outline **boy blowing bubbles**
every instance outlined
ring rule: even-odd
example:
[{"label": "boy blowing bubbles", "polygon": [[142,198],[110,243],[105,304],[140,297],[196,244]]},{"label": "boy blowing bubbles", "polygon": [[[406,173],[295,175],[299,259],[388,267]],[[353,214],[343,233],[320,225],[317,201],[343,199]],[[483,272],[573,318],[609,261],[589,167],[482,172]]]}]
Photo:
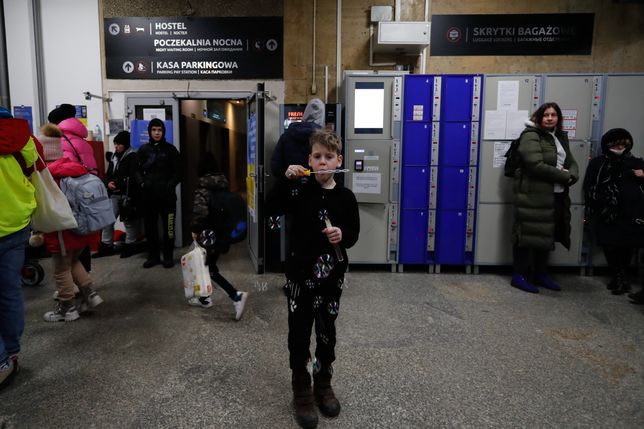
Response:
[{"label": "boy blowing bubbles", "polygon": [[[336,339],[335,321],[338,315],[341,295],[348,261],[346,250],[357,242],[360,228],[357,202],[353,193],[335,182],[333,171],[342,166],[341,142],[338,136],[327,130],[318,130],[311,136],[308,161],[315,179],[304,183],[299,179],[307,174],[307,169],[299,165],[290,165],[284,174],[288,180],[278,184],[267,202],[268,215],[288,214],[293,220],[293,228],[289,231],[291,247],[286,266],[288,305],[288,344],[296,420],[301,427],[312,428],[317,426],[318,416],[314,406],[314,400],[323,414],[330,417],[338,416],[341,408],[331,386]],[[311,331],[314,323],[316,328],[316,360],[313,371],[313,389],[307,366],[311,356],[309,351]]]}]

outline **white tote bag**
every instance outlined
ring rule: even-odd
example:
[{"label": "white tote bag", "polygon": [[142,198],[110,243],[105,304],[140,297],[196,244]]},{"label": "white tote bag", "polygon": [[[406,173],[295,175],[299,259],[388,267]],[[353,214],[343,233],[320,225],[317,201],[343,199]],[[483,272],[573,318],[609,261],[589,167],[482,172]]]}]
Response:
[{"label": "white tote bag", "polygon": [[206,263],[206,251],[195,241],[193,244],[193,249],[181,257],[181,262],[183,277],[183,287],[186,298],[190,298],[195,296],[200,297],[204,297],[212,295],[213,290],[212,283]]},{"label": "white tote bag", "polygon": [[41,171],[35,169],[31,176],[31,182],[35,189],[35,197],[37,204],[36,209],[32,216],[32,227],[35,231],[44,232],[51,232],[77,228],[78,226],[67,199],[54,180],[49,170],[46,168]]}]

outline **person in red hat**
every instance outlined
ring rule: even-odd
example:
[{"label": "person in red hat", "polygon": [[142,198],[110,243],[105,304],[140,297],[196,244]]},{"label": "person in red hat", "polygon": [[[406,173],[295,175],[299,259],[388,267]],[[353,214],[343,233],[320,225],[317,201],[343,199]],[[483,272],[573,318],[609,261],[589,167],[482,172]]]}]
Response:
[{"label": "person in red hat", "polygon": [[8,385],[13,379],[18,370],[18,354],[20,350],[20,341],[24,328],[24,306],[21,282],[21,269],[24,262],[25,248],[29,238],[31,217],[36,208],[35,190],[28,177],[34,168],[43,169],[45,164],[38,161],[38,154],[43,152],[36,138],[32,136],[27,121],[20,119],[14,119],[6,108],[0,106],[0,198],[2,205],[0,212],[0,390]]}]

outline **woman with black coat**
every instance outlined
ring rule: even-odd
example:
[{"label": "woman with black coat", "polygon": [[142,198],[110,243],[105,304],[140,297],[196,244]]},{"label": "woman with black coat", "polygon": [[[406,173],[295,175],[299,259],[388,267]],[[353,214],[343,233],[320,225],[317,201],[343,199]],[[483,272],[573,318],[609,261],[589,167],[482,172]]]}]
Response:
[{"label": "woman with black coat", "polygon": [[[644,160],[632,155],[633,140],[631,135],[626,129],[614,128],[605,133],[601,140],[602,154],[591,160],[587,169],[584,182],[587,216],[595,233],[597,242],[603,249],[608,265],[612,272],[612,278],[607,287],[615,296],[631,291],[627,275],[634,249],[644,245]],[[635,302],[644,303],[644,291],[629,295]]]},{"label": "woman with black coat", "polygon": [[[125,243],[121,250],[121,258],[127,258],[134,253],[134,244],[137,240],[139,232],[139,217],[136,213],[136,206],[140,197],[140,186],[137,181],[137,175],[138,163],[137,154],[131,146],[129,131],[121,131],[114,138],[115,151],[111,156],[104,181],[109,193],[115,217],[120,217],[125,226]],[[93,257],[108,256],[114,254],[114,224],[103,229],[101,243],[98,251]]]}]

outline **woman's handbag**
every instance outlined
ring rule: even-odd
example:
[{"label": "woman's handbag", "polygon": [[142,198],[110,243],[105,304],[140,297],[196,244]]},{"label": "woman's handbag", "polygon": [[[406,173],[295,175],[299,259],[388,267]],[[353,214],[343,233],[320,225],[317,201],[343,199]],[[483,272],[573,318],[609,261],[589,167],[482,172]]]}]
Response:
[{"label": "woman's handbag", "polygon": [[66,197],[54,180],[49,170],[46,168],[39,172],[36,168],[30,176],[31,182],[35,189],[35,197],[37,204],[36,209],[32,216],[32,227],[35,231],[46,232],[62,231],[62,230],[78,228],[77,222],[73,215],[70,205]]},{"label": "woman's handbag", "polygon": [[135,200],[131,197],[130,186],[130,180],[129,176],[126,180],[126,193],[119,201],[119,216],[122,221],[128,221],[137,219],[139,217],[137,208]]},{"label": "woman's handbag", "polygon": [[193,249],[181,257],[181,264],[182,268],[184,293],[186,298],[191,298],[195,296],[200,297],[204,297],[212,295],[213,290],[212,283],[206,261],[206,251],[195,241],[193,244]]}]

